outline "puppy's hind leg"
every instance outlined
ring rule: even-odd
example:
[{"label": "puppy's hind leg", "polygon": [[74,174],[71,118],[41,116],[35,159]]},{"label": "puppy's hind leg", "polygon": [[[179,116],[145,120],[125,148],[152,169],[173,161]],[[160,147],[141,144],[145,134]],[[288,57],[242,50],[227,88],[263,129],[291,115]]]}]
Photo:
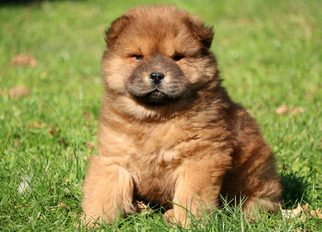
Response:
[{"label": "puppy's hind leg", "polygon": [[270,213],[274,212],[280,208],[279,202],[278,201],[274,201],[270,199],[251,197],[245,201],[245,202],[242,207],[242,209],[248,219],[254,219],[256,216],[257,211],[261,212],[262,211],[266,211]]},{"label": "puppy's hind leg", "polygon": [[92,156],[83,188],[84,196],[83,202],[84,216],[84,223],[91,226],[96,221],[102,222],[103,221],[110,222],[114,220],[119,216],[123,216],[135,212],[136,210],[132,202],[133,198],[134,181],[132,175],[116,161],[119,161],[113,158],[97,156]]}]

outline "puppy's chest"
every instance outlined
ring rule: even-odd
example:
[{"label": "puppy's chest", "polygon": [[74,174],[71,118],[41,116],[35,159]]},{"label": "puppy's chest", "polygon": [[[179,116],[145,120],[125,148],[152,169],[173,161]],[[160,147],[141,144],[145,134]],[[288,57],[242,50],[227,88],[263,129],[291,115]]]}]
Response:
[{"label": "puppy's chest", "polygon": [[195,133],[191,131],[189,132],[180,127],[179,127],[172,123],[166,123],[161,125],[157,125],[152,128],[144,127],[140,130],[135,130],[131,133],[133,136],[128,137],[130,143],[132,148],[133,153],[131,157],[136,164],[156,165],[157,166],[161,163],[165,163],[180,159],[183,152],[181,148],[186,145],[191,138],[195,136]]},{"label": "puppy's chest", "polygon": [[160,146],[156,146],[142,147],[136,149],[137,152],[133,154],[130,154],[127,158],[128,167],[130,171],[141,179],[151,179],[152,182],[155,179],[167,179],[172,176],[175,171],[181,163],[183,154],[178,149],[179,145],[168,148]]},{"label": "puppy's chest", "polygon": [[133,153],[127,156],[128,169],[136,179],[136,187],[137,191],[136,195],[146,200],[155,202],[165,204],[172,199],[179,168],[184,157],[185,150],[183,147],[187,146],[186,135],[181,132],[181,134],[173,133],[173,130],[169,129],[167,133],[161,133],[164,131],[151,131],[149,135],[143,136],[142,135],[141,140],[136,139],[132,141],[133,149],[132,148]]},{"label": "puppy's chest", "polygon": [[130,165],[129,167],[131,171],[136,177],[136,190],[135,195],[140,198],[147,201],[166,205],[170,199],[172,200],[176,182],[177,178],[178,168],[180,166],[181,160],[172,160],[168,162],[164,161],[163,156],[172,156],[170,155],[166,155],[167,152],[161,152],[154,155],[151,154],[151,159],[142,159],[143,157]]}]

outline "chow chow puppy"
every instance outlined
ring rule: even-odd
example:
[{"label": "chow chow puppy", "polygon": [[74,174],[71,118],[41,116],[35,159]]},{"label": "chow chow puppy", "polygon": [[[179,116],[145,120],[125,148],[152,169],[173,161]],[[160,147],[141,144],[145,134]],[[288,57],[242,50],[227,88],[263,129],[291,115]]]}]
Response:
[{"label": "chow chow puppy", "polygon": [[83,206],[85,215],[85,222],[91,224],[97,220],[111,222],[119,216],[124,216],[139,211],[136,200],[162,205],[166,209],[165,218],[170,223],[179,223],[184,226],[188,226],[187,213],[197,218],[220,205],[220,195],[235,203],[240,203],[245,214],[251,216],[259,209],[273,212],[277,207],[281,193],[280,178],[276,172],[272,150],[264,141],[255,122],[243,107],[233,102],[222,85],[215,57],[209,50],[214,35],[211,28],[204,26],[203,22],[197,17],[174,7],[161,5],[162,6],[142,6],[131,9],[122,16],[114,21],[106,33],[106,41],[108,49],[104,54],[102,64],[105,92],[100,116],[98,156],[92,156],[83,188],[84,196]]}]

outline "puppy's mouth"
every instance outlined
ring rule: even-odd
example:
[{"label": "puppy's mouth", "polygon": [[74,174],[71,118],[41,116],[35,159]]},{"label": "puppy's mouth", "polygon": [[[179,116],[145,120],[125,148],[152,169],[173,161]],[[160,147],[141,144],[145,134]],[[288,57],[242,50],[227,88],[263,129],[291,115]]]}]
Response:
[{"label": "puppy's mouth", "polygon": [[156,89],[142,96],[135,96],[135,99],[140,102],[145,103],[143,104],[154,106],[158,106],[165,105],[170,103],[175,102],[179,100],[179,98],[169,96],[161,91],[157,89]]}]

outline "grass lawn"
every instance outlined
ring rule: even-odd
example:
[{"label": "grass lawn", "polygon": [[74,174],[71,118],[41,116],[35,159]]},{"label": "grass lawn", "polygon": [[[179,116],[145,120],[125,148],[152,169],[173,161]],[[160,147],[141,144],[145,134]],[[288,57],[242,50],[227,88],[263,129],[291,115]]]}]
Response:
[{"label": "grass lawn", "polygon": [[[214,25],[216,33],[212,48],[217,56],[224,83],[234,100],[243,104],[258,121],[265,137],[275,150],[279,172],[282,176],[284,209],[291,209],[308,202],[309,208],[302,215],[294,218],[286,218],[279,214],[263,218],[256,223],[250,224],[244,220],[238,207],[215,211],[207,216],[204,231],[322,231],[322,219],[311,215],[310,211],[322,209],[322,13],[322,2],[318,0],[272,0],[268,1],[250,0],[204,0],[197,3],[191,0],[163,1],[123,1],[86,0],[80,1],[32,1],[28,4],[0,4],[0,11],[0,231],[86,231],[86,228],[77,227],[81,213],[81,188],[89,158],[96,150],[97,121],[103,89],[100,71],[100,59],[104,49],[103,32],[110,22],[132,6],[150,3],[174,3],[180,8],[202,16],[209,25]],[[109,225],[102,225],[100,229],[108,231],[186,231],[181,228],[170,228],[163,222],[161,213],[151,212],[146,214],[133,215]],[[201,230],[197,221],[190,226],[193,231]],[[27,57],[17,56],[28,53]]]}]

